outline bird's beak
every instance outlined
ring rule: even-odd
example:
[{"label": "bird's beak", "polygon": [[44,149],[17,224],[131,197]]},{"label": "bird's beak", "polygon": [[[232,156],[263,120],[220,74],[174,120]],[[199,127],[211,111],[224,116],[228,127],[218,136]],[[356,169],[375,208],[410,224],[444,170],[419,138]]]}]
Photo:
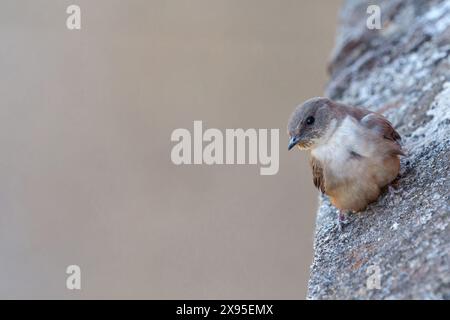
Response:
[{"label": "bird's beak", "polygon": [[288,146],[288,150],[291,150],[294,146],[298,144],[300,140],[300,137],[296,135],[290,138]]}]

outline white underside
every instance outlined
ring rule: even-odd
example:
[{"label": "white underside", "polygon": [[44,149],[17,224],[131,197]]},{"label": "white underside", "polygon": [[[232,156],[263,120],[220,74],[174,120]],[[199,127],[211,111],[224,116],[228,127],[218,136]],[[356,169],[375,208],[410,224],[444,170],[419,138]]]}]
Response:
[{"label": "white underside", "polygon": [[324,141],[319,141],[316,147],[312,149],[312,155],[322,163],[329,170],[331,170],[336,177],[352,175],[359,171],[365,167],[365,162],[360,159],[352,159],[349,154],[352,151],[366,158],[373,159],[377,159],[377,150],[378,140],[373,133],[369,131],[358,123],[356,119],[347,116],[342,122],[336,130],[332,125],[329,130],[335,132],[328,132],[325,136]]}]

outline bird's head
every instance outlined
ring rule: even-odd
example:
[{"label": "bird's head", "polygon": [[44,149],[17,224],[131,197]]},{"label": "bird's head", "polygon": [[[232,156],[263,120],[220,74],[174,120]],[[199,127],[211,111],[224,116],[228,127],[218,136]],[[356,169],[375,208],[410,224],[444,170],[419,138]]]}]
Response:
[{"label": "bird's head", "polygon": [[329,132],[329,130],[332,125],[334,116],[333,102],[327,98],[317,97],[308,100],[301,105],[298,105],[290,117],[288,124],[288,133],[290,137],[288,148],[290,151],[296,144],[299,148],[304,150],[311,149],[323,142]]}]

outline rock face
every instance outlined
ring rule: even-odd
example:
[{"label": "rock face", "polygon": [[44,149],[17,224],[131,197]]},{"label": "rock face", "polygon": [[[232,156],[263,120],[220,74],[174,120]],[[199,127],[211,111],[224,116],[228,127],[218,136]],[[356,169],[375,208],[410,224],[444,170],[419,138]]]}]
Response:
[{"label": "rock face", "polygon": [[[350,215],[350,223],[339,233],[335,222],[337,213],[325,196],[321,196],[316,228],[314,260],[311,269],[308,299],[450,299],[450,207],[449,203],[450,135],[450,0],[397,0],[375,1],[347,0],[342,8],[340,28],[329,68],[331,79],[325,93],[332,99],[382,112],[393,124],[402,137],[407,156],[402,158],[400,175],[396,190],[388,189],[362,213]],[[378,30],[369,30],[366,25],[368,5],[378,4],[381,9],[382,28]]]}]

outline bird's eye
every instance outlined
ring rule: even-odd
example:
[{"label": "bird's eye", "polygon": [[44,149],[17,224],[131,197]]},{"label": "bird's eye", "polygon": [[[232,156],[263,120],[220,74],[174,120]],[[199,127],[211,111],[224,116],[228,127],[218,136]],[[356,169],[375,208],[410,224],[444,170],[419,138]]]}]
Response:
[{"label": "bird's eye", "polygon": [[306,124],[311,125],[315,122],[315,118],[313,116],[309,116],[306,120]]}]

